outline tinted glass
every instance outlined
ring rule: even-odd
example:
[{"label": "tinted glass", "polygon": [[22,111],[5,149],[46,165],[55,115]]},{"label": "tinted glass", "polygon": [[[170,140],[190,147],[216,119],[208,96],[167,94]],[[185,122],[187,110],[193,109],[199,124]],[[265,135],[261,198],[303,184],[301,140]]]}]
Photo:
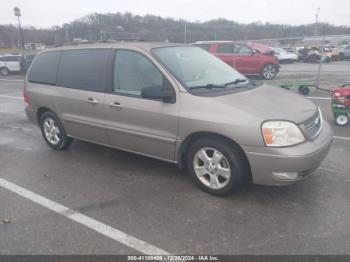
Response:
[{"label": "tinted glass", "polygon": [[2,56],[1,61],[10,62],[16,62],[20,61],[20,56],[6,56],[4,57],[3,58]]},{"label": "tinted glass", "polygon": [[249,47],[242,45],[235,45],[235,53],[241,55],[251,55],[253,53],[251,49]]},{"label": "tinted glass", "polygon": [[210,46],[210,44],[197,44],[195,45],[207,51],[209,50]]},{"label": "tinted glass", "polygon": [[28,73],[28,81],[33,82],[55,85],[56,83],[56,79],[58,66],[61,54],[61,51],[57,51],[53,52],[47,52],[40,54],[30,68],[29,72]]},{"label": "tinted glass", "polygon": [[233,54],[234,52],[234,45],[232,44],[219,44],[217,51],[217,53],[228,53]]},{"label": "tinted glass", "polygon": [[89,91],[104,92],[108,83],[107,78],[109,72],[108,63],[111,52],[109,49],[85,49],[83,50],[67,50],[63,52],[58,72],[58,85],[63,87],[84,90]]},{"label": "tinted glass", "polygon": [[114,92],[121,93],[138,96],[141,96],[141,92],[143,88],[147,87],[158,86],[164,86],[163,83],[164,80],[162,75],[152,62],[151,62],[144,56],[136,52],[130,51],[117,51],[115,62],[114,79]]}]

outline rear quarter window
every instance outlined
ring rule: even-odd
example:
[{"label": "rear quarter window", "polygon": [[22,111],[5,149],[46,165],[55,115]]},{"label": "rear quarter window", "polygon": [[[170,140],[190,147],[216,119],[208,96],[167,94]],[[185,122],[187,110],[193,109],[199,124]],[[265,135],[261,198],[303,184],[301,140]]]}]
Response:
[{"label": "rear quarter window", "polygon": [[51,52],[46,52],[39,55],[35,60],[30,69],[28,73],[28,77],[27,78],[29,82],[39,83],[52,85],[56,85],[57,79],[57,72],[61,54],[63,52],[59,51],[49,51]]},{"label": "rear quarter window", "polygon": [[108,76],[111,72],[110,60],[111,54],[111,49],[84,49],[82,50],[67,50],[63,52],[58,72],[58,85],[67,88],[98,92],[102,92],[106,91],[108,82]]}]

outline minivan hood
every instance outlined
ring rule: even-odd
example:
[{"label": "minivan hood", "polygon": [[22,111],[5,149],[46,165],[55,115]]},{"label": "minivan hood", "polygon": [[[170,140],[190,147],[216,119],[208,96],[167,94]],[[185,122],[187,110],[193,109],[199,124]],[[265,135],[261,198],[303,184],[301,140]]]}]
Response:
[{"label": "minivan hood", "polygon": [[228,95],[213,97],[213,99],[217,100],[220,104],[238,109],[243,113],[244,112],[262,120],[262,121],[269,120],[288,120],[298,124],[313,116],[317,110],[317,107],[314,103],[300,95],[292,93],[279,87],[268,85],[264,85],[257,88]]}]

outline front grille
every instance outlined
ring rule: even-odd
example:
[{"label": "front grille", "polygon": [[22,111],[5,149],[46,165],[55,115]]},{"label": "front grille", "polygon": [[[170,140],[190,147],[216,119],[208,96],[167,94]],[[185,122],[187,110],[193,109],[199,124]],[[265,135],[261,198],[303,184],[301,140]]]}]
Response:
[{"label": "front grille", "polygon": [[305,135],[308,140],[314,140],[319,134],[322,128],[322,120],[323,122],[322,116],[320,112],[320,110],[318,110],[313,116],[305,121],[300,125]]}]

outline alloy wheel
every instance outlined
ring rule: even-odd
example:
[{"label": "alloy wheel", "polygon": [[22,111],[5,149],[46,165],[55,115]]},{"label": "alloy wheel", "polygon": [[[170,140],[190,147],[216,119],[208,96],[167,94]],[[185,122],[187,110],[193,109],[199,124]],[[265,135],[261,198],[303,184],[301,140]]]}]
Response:
[{"label": "alloy wheel", "polygon": [[60,130],[55,120],[51,118],[46,118],[43,123],[43,128],[44,134],[47,140],[50,144],[55,145],[59,144],[60,140],[61,140],[60,131]]},{"label": "alloy wheel", "polygon": [[227,159],[221,152],[214,148],[208,148],[203,148],[198,151],[195,155],[193,161],[193,167],[196,175],[202,184],[212,189],[221,189],[226,186],[231,178],[231,169],[229,163]]},{"label": "alloy wheel", "polygon": [[7,68],[1,68],[1,73],[0,71],[1,75],[2,75],[6,76],[7,74],[8,76],[9,72]]},{"label": "alloy wheel", "polygon": [[271,65],[266,65],[268,66],[265,66],[263,70],[263,74],[264,78],[268,80],[274,78],[274,77],[276,74],[276,70],[275,66]]}]

